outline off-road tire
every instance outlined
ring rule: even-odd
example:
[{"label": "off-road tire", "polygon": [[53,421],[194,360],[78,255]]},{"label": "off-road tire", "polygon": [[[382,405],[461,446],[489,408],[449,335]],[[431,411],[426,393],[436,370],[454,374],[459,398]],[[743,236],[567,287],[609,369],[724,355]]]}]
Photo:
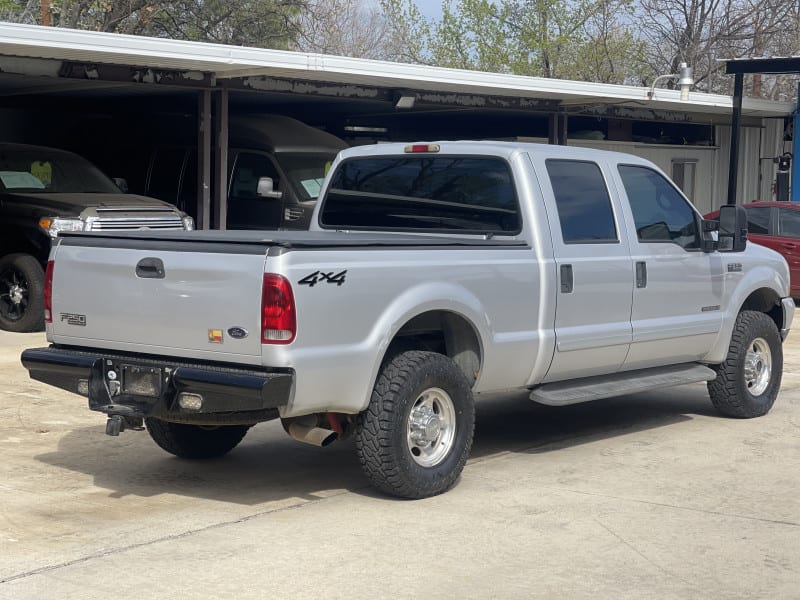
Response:
[{"label": "off-road tire", "polygon": [[189,459],[207,459],[219,457],[228,453],[240,443],[249,429],[248,425],[216,426],[211,427],[167,422],[153,418],[146,418],[145,422],[147,431],[156,444],[166,451],[178,457]]},{"label": "off-road tire", "polygon": [[[727,356],[724,362],[711,367],[717,372],[717,378],[707,384],[712,403],[719,412],[726,416],[741,418],[752,418],[765,415],[772,407],[779,391],[782,377],[783,362],[782,345],[777,326],[768,315],[755,311],[741,311],[735,322]],[[764,340],[768,345],[771,356],[771,373],[769,383],[761,393],[753,395],[747,385],[745,373],[745,359],[754,342],[759,339]]]},{"label": "off-road tire", "polygon": [[[26,332],[41,331],[44,327],[44,271],[36,258],[27,254],[15,253],[0,258],[0,329],[15,332]],[[10,299],[9,294],[11,285],[20,285],[24,290],[22,303],[18,304],[9,312]]]},{"label": "off-road tire", "polygon": [[[465,376],[452,360],[441,354],[422,351],[406,351],[398,354],[384,363],[378,377],[367,409],[360,414],[356,425],[355,440],[358,457],[364,472],[372,484],[381,491],[397,497],[416,499],[437,495],[451,488],[456,482],[468,458],[473,441],[475,414],[472,392]],[[415,405],[429,390],[438,390],[451,401],[453,434],[447,451],[435,465],[423,466],[414,458],[408,437],[410,429],[409,420]]]}]

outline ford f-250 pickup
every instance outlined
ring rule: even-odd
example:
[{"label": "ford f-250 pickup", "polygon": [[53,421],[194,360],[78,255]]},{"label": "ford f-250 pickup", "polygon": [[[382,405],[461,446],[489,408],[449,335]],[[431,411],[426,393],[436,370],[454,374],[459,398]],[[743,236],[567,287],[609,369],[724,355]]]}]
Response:
[{"label": "ford f-250 pickup", "polygon": [[558,406],[673,385],[706,381],[712,402],[723,415],[746,418],[767,414],[777,397],[782,373],[782,344],[794,316],[787,265],[780,255],[746,241],[746,222],[742,207],[724,206],[719,221],[704,221],[673,183],[649,161],[622,154],[522,143],[444,142],[352,148],[340,153],[325,181],[310,232],[196,232],[63,235],[51,253],[46,280],[46,316],[49,347],[24,351],[22,361],[32,378],[87,396],[90,409],[107,414],[107,434],[146,427],[153,440],[169,453],[186,458],[219,457],[235,447],[253,424],[278,418],[292,437],[322,446],[351,434],[367,478],[383,492],[418,499],[453,487],[466,462],[473,439],[475,395],[498,390],[527,389],[533,401]]}]

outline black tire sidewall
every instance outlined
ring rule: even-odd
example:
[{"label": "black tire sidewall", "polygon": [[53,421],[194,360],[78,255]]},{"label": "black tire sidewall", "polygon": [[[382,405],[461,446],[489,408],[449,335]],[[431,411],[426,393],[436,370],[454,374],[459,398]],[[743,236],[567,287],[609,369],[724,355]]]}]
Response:
[{"label": "black tire sidewall", "polygon": [[[783,364],[782,355],[782,347],[780,337],[776,327],[772,321],[767,315],[761,314],[749,329],[746,341],[739,349],[736,359],[736,365],[740,374],[736,382],[736,387],[749,408],[749,412],[760,415],[766,414],[773,405],[780,387]],[[771,371],[769,384],[765,390],[757,396],[750,393],[745,380],[744,365],[748,349],[757,338],[762,338],[767,342],[771,355]]]},{"label": "black tire sidewall", "polygon": [[[368,407],[360,414],[356,430],[356,447],[363,470],[374,486],[386,493],[400,498],[417,499],[433,496],[445,492],[454,485],[463,469],[472,446],[475,416],[471,387],[463,373],[449,357],[433,352],[414,350],[399,353],[384,363],[375,384]],[[409,418],[415,403],[424,390],[438,387],[450,396],[455,414],[454,437],[448,453],[438,464],[428,467],[418,464],[414,459],[407,439]]]},{"label": "black tire sidewall", "polygon": [[[471,390],[460,371],[454,371],[445,361],[450,361],[445,356],[429,353],[433,355],[425,371],[416,373],[411,377],[401,395],[403,404],[399,426],[394,429],[393,443],[403,450],[399,454],[402,466],[410,478],[419,482],[420,487],[428,487],[453,479],[452,473],[461,469],[460,463],[464,460],[463,454],[466,443],[471,446],[472,433],[474,425],[474,406],[471,401]],[[407,431],[410,415],[416,401],[423,392],[432,388],[440,388],[448,394],[453,404],[455,412],[455,436],[447,456],[439,463],[430,467],[419,465],[415,460],[408,445]]]},{"label": "black tire sidewall", "polygon": [[149,416],[145,421],[147,431],[156,444],[164,450],[178,457],[188,459],[212,459],[225,455],[241,442],[250,426],[236,425],[209,427],[163,421]]}]

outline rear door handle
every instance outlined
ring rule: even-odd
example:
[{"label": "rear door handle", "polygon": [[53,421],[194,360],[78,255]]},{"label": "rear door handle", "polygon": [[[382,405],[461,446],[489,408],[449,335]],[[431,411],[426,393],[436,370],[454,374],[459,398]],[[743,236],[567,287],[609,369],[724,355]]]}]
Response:
[{"label": "rear door handle", "polygon": [[784,243],[783,246],[784,248],[789,249],[796,249],[796,244],[792,243]]},{"label": "rear door handle", "polygon": [[645,288],[647,285],[647,274],[646,263],[642,261],[640,262],[636,262],[636,288]]},{"label": "rear door handle", "polygon": [[136,273],[137,277],[144,278],[165,279],[165,271],[162,259],[152,257],[148,257],[139,261],[136,266]]},{"label": "rear door handle", "polygon": [[571,264],[562,264],[560,267],[560,289],[561,293],[572,293],[574,285],[573,278],[573,269]]}]

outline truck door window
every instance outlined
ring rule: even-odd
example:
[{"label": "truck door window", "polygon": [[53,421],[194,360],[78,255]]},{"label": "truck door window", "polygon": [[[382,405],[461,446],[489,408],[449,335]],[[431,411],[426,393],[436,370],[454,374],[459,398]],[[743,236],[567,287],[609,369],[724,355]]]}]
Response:
[{"label": "truck door window", "polygon": [[177,205],[179,185],[184,167],[187,149],[179,147],[158,147],[153,154],[146,192],[148,195]]},{"label": "truck door window", "polygon": [[779,208],[779,222],[780,236],[785,237],[800,238],[800,212],[783,208]]},{"label": "truck door window", "polygon": [[748,229],[749,233],[767,235],[769,234],[769,229],[772,207],[763,206],[765,207],[747,208],[747,213]]},{"label": "truck door window", "polygon": [[647,243],[658,242],[667,242],[674,243],[685,249],[699,249],[699,239],[698,216],[690,205],[668,180],[659,173],[649,168],[630,165],[619,165],[619,171],[632,212],[639,241]]},{"label": "truck door window", "polygon": [[[242,152],[237,158],[231,183],[231,190],[230,195],[231,199],[257,199],[257,185],[260,177],[269,177],[273,179],[273,185],[275,190],[279,189],[278,173],[269,159],[265,155]],[[274,202],[272,198],[264,198],[264,202]]]},{"label": "truck door window", "polygon": [[564,244],[587,243],[618,242],[618,237],[611,202],[601,170],[596,163],[570,160],[546,160],[546,166],[554,194],[560,222]]}]

